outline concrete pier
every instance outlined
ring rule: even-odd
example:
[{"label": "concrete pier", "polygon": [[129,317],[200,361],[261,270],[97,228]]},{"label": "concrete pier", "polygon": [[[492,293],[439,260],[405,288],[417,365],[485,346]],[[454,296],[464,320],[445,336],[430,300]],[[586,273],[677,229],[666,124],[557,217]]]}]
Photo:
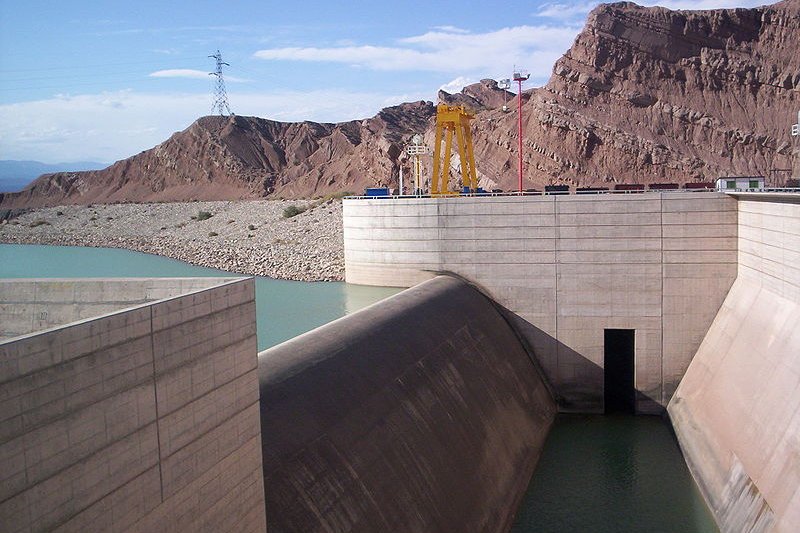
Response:
[{"label": "concrete pier", "polygon": [[[3,326],[7,331],[65,322],[69,323],[0,342],[0,529],[7,533],[41,531],[117,531],[121,532],[188,531],[265,531],[265,521],[258,404],[254,280],[215,278],[190,280],[4,280],[0,285],[3,302]],[[84,316],[111,306],[117,310],[94,318]]]}]

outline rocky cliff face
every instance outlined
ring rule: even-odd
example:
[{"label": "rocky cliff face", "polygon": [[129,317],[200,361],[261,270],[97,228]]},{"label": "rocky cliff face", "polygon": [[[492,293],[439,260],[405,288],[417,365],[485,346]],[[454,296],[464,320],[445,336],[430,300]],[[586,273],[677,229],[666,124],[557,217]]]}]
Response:
[{"label": "rocky cliff face", "polygon": [[[662,8],[643,8],[631,3],[601,5],[590,14],[587,24],[570,49],[556,64],[547,86],[531,91],[529,101],[524,104],[524,157],[531,186],[553,183],[599,185],[623,182],[706,181],[725,175],[766,175],[770,184],[779,184],[790,176],[779,169],[791,168],[792,151],[789,129],[800,103],[800,0],[790,0],[762,8],[703,11],[672,11]],[[516,117],[504,117],[495,111],[477,124],[476,136],[486,141],[476,146],[478,160],[492,160],[500,169],[514,167],[515,147],[516,135],[506,135]],[[498,182],[508,187],[508,179],[501,176]]]},{"label": "rocky cliff face", "polygon": [[[793,0],[765,8],[688,12],[674,12],[661,8],[642,8],[629,3],[601,6],[591,14],[586,27],[568,53],[555,65],[551,80],[528,105],[534,123],[529,125],[532,152],[540,155],[531,160],[533,166],[552,177],[574,170],[577,178],[641,182],[713,179],[721,175],[764,175],[774,181],[773,169],[789,167],[791,154],[789,136],[792,113],[800,104],[800,54],[796,48],[800,38],[800,2]],[[542,130],[537,141],[533,136],[537,121]]]},{"label": "rocky cliff face", "polygon": [[[662,8],[644,8],[631,3],[604,4],[595,9],[569,51],[556,64],[548,84],[523,94],[525,187],[539,188],[552,182],[589,187],[624,182],[707,181],[723,175],[765,175],[770,185],[781,185],[789,176],[794,151],[788,131],[800,106],[800,0],[788,0],[761,8],[700,11],[672,11]],[[432,146],[435,107],[427,101],[387,108],[371,119],[338,124],[282,123],[251,117],[204,117],[160,145],[100,171],[43,175],[23,192],[0,197],[2,207],[71,203],[312,196],[342,190],[357,192],[366,186],[396,185],[399,168],[409,166],[402,148],[414,132],[425,132],[426,141]],[[477,166],[484,187],[516,189],[517,133],[516,102],[489,79],[453,95],[439,92],[440,101],[468,105],[478,112],[472,124]],[[508,98],[510,111],[500,109]],[[429,174],[431,166],[429,156],[424,163]]]}]

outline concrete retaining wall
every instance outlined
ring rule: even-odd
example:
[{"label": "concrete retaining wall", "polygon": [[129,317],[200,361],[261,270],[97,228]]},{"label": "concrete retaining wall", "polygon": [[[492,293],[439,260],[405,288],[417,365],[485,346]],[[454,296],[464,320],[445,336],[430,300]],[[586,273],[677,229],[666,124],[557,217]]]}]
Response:
[{"label": "concrete retaining wall", "polygon": [[348,282],[378,285],[410,286],[441,271],[455,272],[481,285],[494,299],[517,315],[519,324],[555,390],[563,411],[603,411],[604,328],[635,329],[637,411],[660,413],[669,401],[735,278],[737,267],[737,200],[718,193],[649,193],[625,195],[571,195],[567,196],[344,200],[344,227],[346,277]]},{"label": "concrete retaining wall", "polygon": [[[254,286],[254,279],[227,281],[219,279],[204,282],[218,286],[0,343],[0,528],[5,532],[50,531],[265,531],[265,519],[259,431]],[[67,286],[59,286],[59,291],[71,293]]]},{"label": "concrete retaining wall", "polygon": [[750,195],[739,195],[739,275],[700,347],[669,406],[669,413],[687,461],[723,532],[768,531],[791,532],[800,531],[800,357],[800,198]]},{"label": "concrete retaining wall", "polygon": [[217,285],[221,282],[221,278],[148,278],[96,279],[84,278],[80,279],[0,279],[0,340],[6,339],[89,318],[93,318],[137,305],[183,294]]},{"label": "concrete retaining wall", "polygon": [[447,277],[438,278],[259,354],[264,473],[270,532],[388,531],[395,532],[505,532],[509,528],[518,503],[525,490],[555,414],[555,404],[519,340],[488,299],[462,281]]}]

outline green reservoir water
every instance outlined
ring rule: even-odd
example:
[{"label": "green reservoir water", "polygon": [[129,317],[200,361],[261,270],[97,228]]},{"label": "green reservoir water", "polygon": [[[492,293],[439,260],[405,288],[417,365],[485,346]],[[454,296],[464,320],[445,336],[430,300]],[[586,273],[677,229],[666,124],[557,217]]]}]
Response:
[{"label": "green reservoir water", "polygon": [[[668,424],[658,417],[560,415],[555,422],[536,471],[519,509],[512,533],[630,532],[701,533],[718,531],[684,463]],[[259,349],[264,349],[397,293],[399,289],[356,286],[343,283],[308,283],[256,278],[257,319]],[[162,257],[116,249],[19,245],[0,245],[0,278],[151,277],[231,276],[225,272],[191,265]]]},{"label": "green reservoir water", "polygon": [[562,415],[557,417],[546,443],[542,456],[518,511],[512,533],[555,533],[578,532],[607,533],[638,532],[661,533],[710,533],[719,531],[684,462],[668,422],[659,417],[623,415]]},{"label": "green reservoir water", "polygon": [[[340,282],[298,282],[256,277],[257,326],[259,351],[270,347],[397,293],[400,289],[353,285]],[[29,245],[4,245],[0,246],[0,278],[64,278],[87,277],[188,277],[233,276],[228,272],[196,266],[159,256],[118,249]]]}]

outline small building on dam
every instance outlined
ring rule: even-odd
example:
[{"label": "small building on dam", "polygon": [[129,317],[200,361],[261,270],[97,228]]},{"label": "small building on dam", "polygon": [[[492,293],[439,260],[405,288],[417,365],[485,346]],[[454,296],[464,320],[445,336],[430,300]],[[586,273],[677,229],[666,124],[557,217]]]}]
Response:
[{"label": "small building on dam", "polygon": [[243,278],[160,280],[0,280],[0,531],[41,531],[508,532],[557,412],[596,413],[614,410],[669,416],[687,463],[721,531],[800,531],[800,193],[679,192],[628,194],[344,199],[345,274],[349,283],[410,288],[397,295],[257,354],[253,279]]}]

